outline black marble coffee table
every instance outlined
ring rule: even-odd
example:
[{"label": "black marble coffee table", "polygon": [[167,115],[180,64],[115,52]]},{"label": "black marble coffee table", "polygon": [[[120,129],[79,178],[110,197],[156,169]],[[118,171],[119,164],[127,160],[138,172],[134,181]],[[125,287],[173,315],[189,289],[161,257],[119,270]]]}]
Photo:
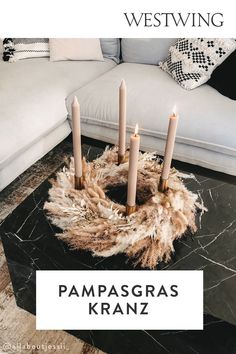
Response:
[{"label": "black marble coffee table", "polygon": [[[71,331],[72,334],[92,344],[109,353],[146,353],[150,354],[155,353],[236,353],[236,227],[236,179],[232,177],[185,164],[174,162],[175,167],[188,172],[195,172],[196,180],[186,180],[189,189],[199,194],[210,211],[198,219],[199,231],[192,237],[188,234],[182,239],[175,242],[175,253],[170,264],[159,264],[156,270],[175,269],[183,270],[204,269],[204,304],[205,314],[204,319],[205,327],[204,331],[82,331]],[[48,196],[49,182],[45,182],[8,216],[1,225],[0,230],[16,299],[17,305],[30,312],[35,314],[35,273],[36,269],[49,270],[64,269],[68,270],[105,269],[133,269],[132,263],[127,260],[125,256],[120,255],[104,259],[92,257],[90,253],[82,251],[72,251],[61,241],[54,237],[55,232],[60,231],[49,222],[43,210],[43,205]],[[88,158],[92,159],[102,152],[104,145],[94,141],[86,140],[83,146],[84,152],[88,152]]]}]

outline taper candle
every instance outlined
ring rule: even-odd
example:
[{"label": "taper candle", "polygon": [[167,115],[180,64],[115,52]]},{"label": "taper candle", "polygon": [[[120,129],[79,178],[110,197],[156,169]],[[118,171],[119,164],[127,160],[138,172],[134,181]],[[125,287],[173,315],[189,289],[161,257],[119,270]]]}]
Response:
[{"label": "taper candle", "polygon": [[80,116],[80,106],[79,104],[76,96],[75,95],[72,104],[72,126],[73,146],[74,161],[75,175],[75,186],[78,190],[82,188],[82,163],[81,142],[81,137]]},{"label": "taper candle", "polygon": [[119,130],[118,157],[118,161],[120,164],[123,160],[125,155],[126,147],[126,85],[124,80],[122,80],[119,89]]},{"label": "taper candle", "polygon": [[133,135],[131,135],[130,142],[129,164],[128,175],[128,180],[127,201],[127,207],[130,208],[134,208],[136,204],[136,197],[137,181],[138,163],[139,153],[140,141],[140,137],[138,134],[138,124],[136,124],[135,131]]},{"label": "taper candle", "polygon": [[174,107],[173,112],[173,113],[169,118],[169,123],[167,137],[165,149],[163,167],[161,176],[162,180],[168,180],[171,164],[173,153],[175,141],[177,126],[178,121],[178,117],[176,113]]}]

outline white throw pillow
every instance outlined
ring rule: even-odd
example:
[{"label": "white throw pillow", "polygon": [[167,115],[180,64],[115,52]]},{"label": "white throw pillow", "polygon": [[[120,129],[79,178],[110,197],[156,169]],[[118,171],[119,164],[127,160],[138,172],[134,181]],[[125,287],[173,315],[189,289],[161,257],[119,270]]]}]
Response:
[{"label": "white throw pillow", "polygon": [[235,39],[217,38],[180,38],[175,45],[170,47],[168,57],[162,62],[160,62],[160,67],[167,72],[185,89],[190,90],[199,86],[208,81],[214,69],[224,61],[236,48],[236,43]]},{"label": "white throw pillow", "polygon": [[53,38],[49,40],[50,54],[50,61],[73,60],[91,60],[104,61],[101,48],[100,41],[98,38],[78,38],[80,39],[74,38]]}]

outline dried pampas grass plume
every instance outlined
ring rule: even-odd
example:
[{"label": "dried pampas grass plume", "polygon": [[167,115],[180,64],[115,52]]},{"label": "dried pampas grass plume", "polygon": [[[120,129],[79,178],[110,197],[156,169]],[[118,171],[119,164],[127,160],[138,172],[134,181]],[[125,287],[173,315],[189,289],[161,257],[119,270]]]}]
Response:
[{"label": "dried pampas grass plume", "polygon": [[82,249],[91,251],[94,256],[108,257],[120,253],[124,253],[142,267],[154,269],[160,261],[168,262],[174,250],[173,241],[179,238],[189,229],[192,233],[196,232],[195,215],[198,208],[203,213],[207,209],[197,201],[198,196],[187,189],[183,184],[182,179],[194,177],[190,175],[182,174],[172,168],[169,179],[169,189],[165,194],[158,192],[157,188],[161,173],[161,167],[155,153],[140,153],[138,165],[138,174],[137,197],[140,203],[137,211],[129,216],[125,216],[125,206],[109,198],[109,189],[127,186],[128,162],[117,165],[117,148],[106,149],[102,156],[91,162],[87,162],[83,158],[84,190],[74,190],[74,163],[72,158],[68,168],[64,167],[57,175],[56,179],[52,181],[52,187],[49,191],[49,201],[45,203],[44,207],[51,222],[63,230],[63,232],[55,236],[64,241],[73,249]]}]

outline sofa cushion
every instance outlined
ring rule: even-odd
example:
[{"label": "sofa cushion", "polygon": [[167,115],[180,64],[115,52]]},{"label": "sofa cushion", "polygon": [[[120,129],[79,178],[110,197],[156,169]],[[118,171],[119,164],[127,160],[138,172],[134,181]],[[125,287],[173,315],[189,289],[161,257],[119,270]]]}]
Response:
[{"label": "sofa cushion", "polygon": [[[203,166],[212,168],[213,164],[217,170],[218,161],[212,161],[207,153],[205,161],[202,154],[198,156],[193,156],[191,147],[212,151],[221,155],[226,155],[235,160],[236,152],[236,143],[235,139],[236,121],[235,116],[236,102],[221,95],[208,85],[204,85],[193,91],[187,91],[182,88],[166,73],[157,66],[123,63],[77,91],[76,94],[80,102],[82,121],[87,125],[93,125],[96,132],[96,137],[106,141],[106,128],[113,129],[113,138],[117,142],[117,135],[114,131],[118,129],[118,88],[123,77],[126,81],[127,89],[127,118],[128,132],[132,131],[137,122],[139,126],[141,135],[146,138],[155,138],[155,143],[148,147],[160,153],[164,151],[164,147],[168,124],[168,117],[175,104],[180,115],[176,142],[182,144],[180,153],[185,155],[183,160],[194,163],[196,161]],[[70,115],[70,106],[73,96],[67,98],[67,107]],[[232,172],[233,168],[229,167],[228,173]],[[144,139],[147,143],[143,148],[148,145],[148,139]],[[180,159],[179,154],[174,155]]]},{"label": "sofa cushion", "polygon": [[4,39],[0,38],[0,61],[2,61],[3,51],[3,40]]},{"label": "sofa cushion", "polygon": [[4,38],[4,48],[3,59],[6,61],[14,62],[18,60],[30,58],[49,57],[49,42],[48,38]]},{"label": "sofa cushion", "polygon": [[136,63],[157,65],[160,61],[165,59],[168,54],[169,46],[174,45],[177,39],[175,38],[123,38],[121,41],[122,58],[124,62]]},{"label": "sofa cushion", "polygon": [[104,59],[102,53],[101,46],[99,38],[49,38],[50,56],[50,61],[73,60],[88,60],[103,61]]},{"label": "sofa cushion", "polygon": [[210,79],[207,83],[207,84],[211,86],[217,90],[222,94],[232,99],[236,100],[236,67],[236,49],[223,63],[214,70]]},{"label": "sofa cushion", "polygon": [[118,38],[100,38],[101,47],[103,54],[103,55],[105,58],[114,60],[117,64],[120,62],[120,39]]},{"label": "sofa cushion", "polygon": [[51,62],[45,58],[39,59],[29,59],[10,64],[6,62],[0,62],[0,127],[0,170],[15,157],[37,141],[60,125],[66,120],[66,115],[65,98],[75,89],[84,85],[112,68],[116,65],[112,60],[106,60],[102,62],[86,62],[82,61],[78,62]]},{"label": "sofa cushion", "polygon": [[166,59],[162,62],[160,62],[160,67],[167,72],[185,89],[190,90],[199,86],[208,81],[214,69],[224,61],[236,48],[236,40],[228,38],[180,38],[175,45],[170,47],[169,53]]}]

